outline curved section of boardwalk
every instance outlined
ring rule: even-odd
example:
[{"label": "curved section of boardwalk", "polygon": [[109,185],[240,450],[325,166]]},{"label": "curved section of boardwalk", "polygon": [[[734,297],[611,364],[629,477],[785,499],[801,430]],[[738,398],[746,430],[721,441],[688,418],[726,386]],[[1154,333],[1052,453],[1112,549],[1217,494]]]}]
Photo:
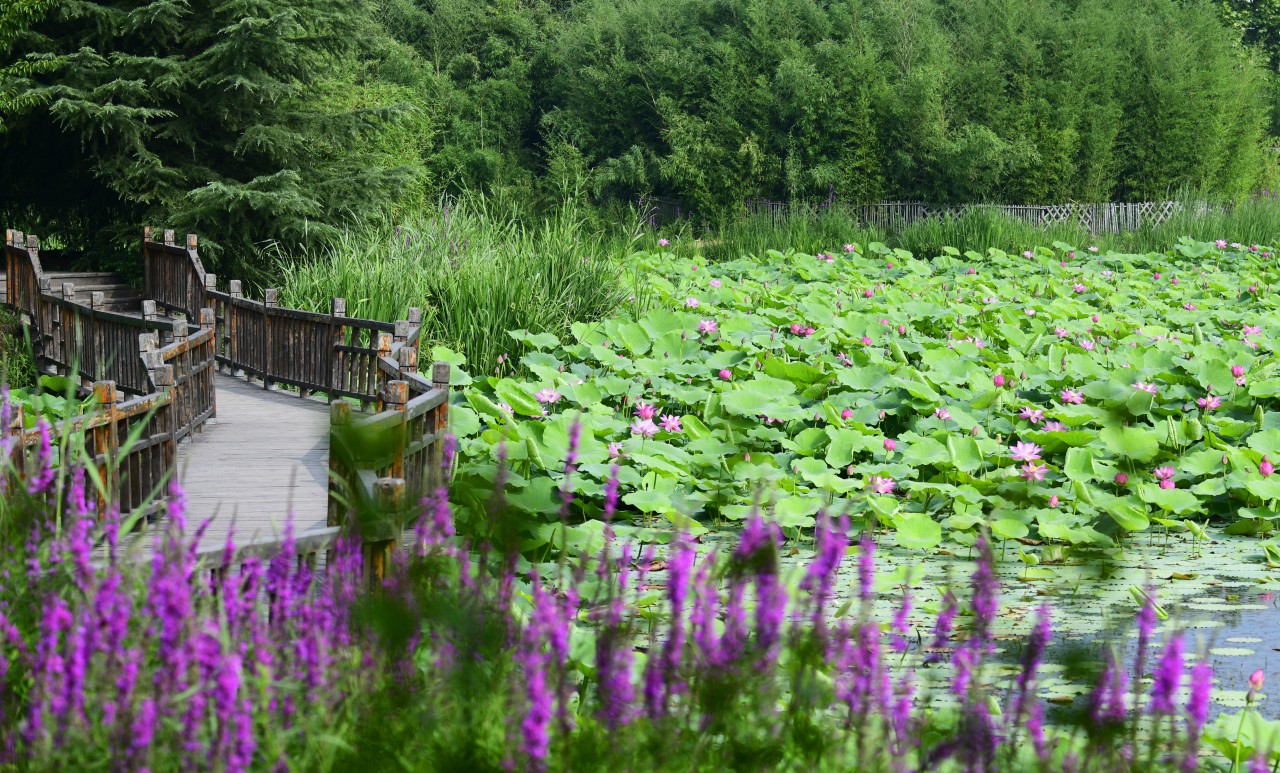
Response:
[{"label": "curved section of boardwalk", "polygon": [[287,518],[293,513],[295,535],[326,524],[329,452],[329,408],[323,403],[219,373],[216,377],[216,417],[178,448],[177,473],[187,495],[187,520],[193,528],[208,517],[214,516],[201,542],[201,547],[221,547],[233,528],[238,545],[252,539],[282,535]]}]

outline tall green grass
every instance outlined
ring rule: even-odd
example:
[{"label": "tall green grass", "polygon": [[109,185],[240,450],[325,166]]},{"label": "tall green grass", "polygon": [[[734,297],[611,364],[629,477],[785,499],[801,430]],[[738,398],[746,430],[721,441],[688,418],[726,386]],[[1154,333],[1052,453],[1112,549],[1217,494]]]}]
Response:
[{"label": "tall green grass", "polygon": [[320,252],[278,258],[282,304],[327,312],[334,297],[346,298],[348,315],[387,321],[402,319],[410,305],[424,308],[423,343],[444,345],[465,355],[472,373],[493,372],[500,356],[517,350],[507,330],[565,334],[573,322],[595,320],[635,299],[625,257],[632,252],[640,233],[639,227],[606,230],[591,225],[574,206],[565,206],[533,224],[486,207],[482,198],[468,202],[449,201],[398,226],[375,225],[349,230]]}]

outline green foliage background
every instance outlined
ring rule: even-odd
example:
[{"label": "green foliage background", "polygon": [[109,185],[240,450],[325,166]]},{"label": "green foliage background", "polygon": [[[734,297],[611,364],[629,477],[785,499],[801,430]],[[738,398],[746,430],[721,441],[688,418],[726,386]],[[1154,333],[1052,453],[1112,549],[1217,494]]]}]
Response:
[{"label": "green foliage background", "polygon": [[747,198],[1038,202],[1153,199],[1187,188],[1234,200],[1275,183],[1276,13],[1270,2],[1142,0],[230,0],[78,0],[61,4],[23,0],[5,7],[0,41],[0,215],[30,231],[60,234],[72,248],[101,244],[104,233],[130,252],[140,223],[147,220],[204,234],[213,259],[245,266],[263,243],[307,249],[330,243],[341,228],[425,209],[440,195],[483,194],[494,209],[528,214],[570,199],[609,208],[651,195],[674,198],[712,224],[740,215]]}]

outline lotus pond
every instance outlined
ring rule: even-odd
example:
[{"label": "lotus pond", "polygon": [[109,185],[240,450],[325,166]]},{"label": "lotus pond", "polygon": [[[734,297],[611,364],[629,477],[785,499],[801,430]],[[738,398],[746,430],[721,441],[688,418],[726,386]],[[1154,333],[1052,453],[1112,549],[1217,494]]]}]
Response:
[{"label": "lotus pond", "polygon": [[[1280,489],[1271,460],[1280,459],[1280,385],[1272,339],[1279,329],[1273,288],[1280,273],[1270,247],[1185,241],[1164,253],[1116,254],[1060,243],[1020,255],[947,252],[927,259],[874,243],[813,255],[776,252],[712,265],[663,253],[635,255],[640,303],[598,323],[574,325],[572,340],[512,331],[510,353],[491,375],[460,376],[467,403],[452,412],[461,443],[455,494],[459,523],[483,535],[485,506],[504,463],[507,503],[520,513],[525,554],[599,551],[606,482],[616,473],[622,505],[614,529],[623,537],[664,544],[679,529],[712,544],[759,508],[806,554],[810,530],[821,511],[842,513],[877,530],[882,547],[881,588],[913,587],[921,614],[935,613],[951,566],[965,561],[982,530],[989,530],[1006,587],[1003,616],[1009,635],[1025,636],[1034,606],[1051,596],[1060,617],[1054,629],[1089,645],[1132,617],[1145,584],[1154,583],[1173,626],[1192,628],[1216,667],[1216,710],[1243,706],[1251,670],[1271,670],[1280,632],[1272,598],[1280,555],[1271,541]],[[558,519],[571,426],[580,422],[570,526]],[[1090,686],[1050,680],[1043,687],[1052,702],[1069,705]],[[453,352],[434,352],[466,367]]]}]

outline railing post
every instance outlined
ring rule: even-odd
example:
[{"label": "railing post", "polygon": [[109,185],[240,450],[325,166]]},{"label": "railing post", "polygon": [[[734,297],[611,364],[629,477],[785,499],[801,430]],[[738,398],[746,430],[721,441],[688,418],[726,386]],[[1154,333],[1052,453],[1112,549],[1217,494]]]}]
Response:
[{"label": "railing post", "polygon": [[403,344],[407,341],[410,331],[410,322],[407,320],[398,320],[394,322],[393,343]]},{"label": "railing post", "polygon": [[334,297],[331,302],[331,319],[330,323],[331,349],[331,364],[329,380],[329,400],[333,402],[341,397],[340,392],[348,390],[348,375],[347,364],[349,360],[347,353],[339,348],[346,345],[347,331],[342,319],[346,317],[346,299],[338,297]]},{"label": "railing post", "polygon": [[382,358],[390,356],[393,339],[392,334],[384,331],[380,331],[375,334],[374,340],[375,356],[372,364],[371,383],[375,396],[375,407],[377,412],[384,410],[383,387],[387,380],[381,370],[380,363]]},{"label": "railing post", "polygon": [[238,333],[239,325],[238,312],[235,303],[236,299],[243,299],[243,288],[241,280],[229,280],[229,299],[224,312],[224,332],[227,341],[226,346],[227,370],[232,375],[243,373],[243,369],[238,367],[241,363],[239,359],[240,355],[238,348]]},{"label": "railing post", "polygon": [[412,347],[404,346],[397,351],[396,357],[402,379],[407,377],[407,375],[416,372],[418,363],[418,351]]},{"label": "railing post", "polygon": [[[342,492],[340,487],[342,481],[346,480],[345,476],[353,472],[343,468],[336,452],[332,436],[334,432],[349,427],[352,421],[352,405],[344,400],[338,400],[330,404],[330,432],[328,504],[327,526],[341,526],[345,520],[345,515],[337,498]],[[348,490],[347,495],[353,494]]]},{"label": "railing post", "polygon": [[401,412],[395,431],[396,437],[395,455],[387,469],[387,474],[393,477],[400,478],[405,478],[405,454],[408,444],[407,431],[408,423],[404,418],[403,412],[406,408],[408,400],[408,382],[401,380],[391,380],[386,383],[381,393],[381,400],[383,404],[383,411],[390,411]]},{"label": "railing post", "polygon": [[[428,486],[434,488],[447,485],[444,454],[444,436],[448,429],[448,417],[449,401],[447,395],[445,400],[432,411],[432,419],[428,427],[435,437],[428,457],[431,468],[428,472]],[[433,362],[432,373],[432,388],[444,390],[446,394],[450,391],[451,371],[451,363],[443,361]]]},{"label": "railing post", "polygon": [[374,496],[379,514],[390,519],[392,523],[392,538],[366,541],[370,588],[377,591],[382,585],[390,559],[390,554],[397,541],[396,535],[401,527],[401,522],[405,489],[405,481],[398,477],[384,477],[376,480],[374,484]]},{"label": "railing post", "polygon": [[[97,513],[99,520],[103,518],[111,496],[119,491],[118,466],[115,459],[118,448],[119,436],[117,424],[119,420],[117,408],[118,394],[115,381],[94,381],[93,392],[98,411],[106,418],[106,423],[91,430],[94,460],[98,465],[100,479],[104,482],[106,491],[99,491],[98,496]],[[101,462],[96,461],[101,457]]]},{"label": "railing post", "polygon": [[163,232],[163,238],[165,246],[176,246],[175,237],[175,231],[172,229],[165,229]]},{"label": "railing post", "polygon": [[[158,481],[162,477],[174,471],[176,464],[176,433],[175,410],[172,392],[175,380],[172,366],[163,364],[151,369],[151,380],[159,394],[169,393],[168,398],[164,405],[158,407],[153,419],[156,423],[156,432],[152,435],[160,435],[162,452],[159,458],[161,469],[153,469],[153,479]],[[157,350],[156,357],[161,356]]]},{"label": "railing post", "polygon": [[274,361],[272,319],[272,310],[278,306],[278,291],[274,288],[266,288],[264,292],[264,303],[263,332],[264,336],[263,351],[263,383],[264,389],[270,389],[272,382],[271,374],[275,372]]},{"label": "railing post", "polygon": [[75,288],[74,283],[68,282],[63,282],[61,288],[62,299],[74,302],[75,300]]},{"label": "railing post", "polygon": [[158,317],[157,306],[156,301],[152,300],[142,300],[142,316],[144,321],[151,322],[156,321]]},{"label": "railing post", "polygon": [[[207,390],[210,403],[213,409],[209,416],[211,418],[216,417],[216,388],[213,376],[217,366],[218,340],[218,333],[216,327],[216,316],[213,308],[200,308],[199,323],[202,331],[210,331],[209,342],[202,348],[202,352],[207,352],[209,360],[207,364],[203,361],[199,363],[202,374],[200,378],[200,383],[194,386],[198,394]],[[201,400],[198,405],[204,405],[205,401]]]}]

